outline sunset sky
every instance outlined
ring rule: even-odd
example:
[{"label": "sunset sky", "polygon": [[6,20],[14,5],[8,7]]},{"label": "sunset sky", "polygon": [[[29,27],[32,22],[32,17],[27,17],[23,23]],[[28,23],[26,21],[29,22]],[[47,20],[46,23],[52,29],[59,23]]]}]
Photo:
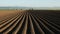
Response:
[{"label": "sunset sky", "polygon": [[3,6],[16,6],[29,7],[60,7],[60,0],[0,0],[0,7]]}]

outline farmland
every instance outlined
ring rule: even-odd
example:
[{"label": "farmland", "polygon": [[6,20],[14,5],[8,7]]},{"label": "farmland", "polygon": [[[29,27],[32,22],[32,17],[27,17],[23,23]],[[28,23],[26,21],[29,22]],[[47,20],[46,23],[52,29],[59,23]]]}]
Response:
[{"label": "farmland", "polygon": [[0,33],[7,34],[59,34],[60,32],[60,10],[0,10]]}]

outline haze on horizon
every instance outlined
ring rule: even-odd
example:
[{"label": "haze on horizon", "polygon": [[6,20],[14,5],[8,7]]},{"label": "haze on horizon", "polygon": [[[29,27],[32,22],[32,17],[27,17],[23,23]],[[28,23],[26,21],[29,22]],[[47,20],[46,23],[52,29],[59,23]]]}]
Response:
[{"label": "haze on horizon", "polygon": [[7,7],[12,6],[18,6],[21,7],[19,6],[26,7],[60,7],[60,0],[0,0],[0,7],[2,7],[9,6]]}]

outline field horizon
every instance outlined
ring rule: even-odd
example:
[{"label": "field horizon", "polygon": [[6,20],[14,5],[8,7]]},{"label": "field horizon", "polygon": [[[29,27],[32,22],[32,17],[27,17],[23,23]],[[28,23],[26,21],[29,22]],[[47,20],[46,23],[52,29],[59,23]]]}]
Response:
[{"label": "field horizon", "polygon": [[10,6],[6,7],[0,7],[0,10],[6,9],[4,10],[8,9],[12,9],[10,10],[15,9],[20,9],[27,10],[31,9],[38,10],[60,10],[60,7],[22,7],[14,6],[16,7]]}]

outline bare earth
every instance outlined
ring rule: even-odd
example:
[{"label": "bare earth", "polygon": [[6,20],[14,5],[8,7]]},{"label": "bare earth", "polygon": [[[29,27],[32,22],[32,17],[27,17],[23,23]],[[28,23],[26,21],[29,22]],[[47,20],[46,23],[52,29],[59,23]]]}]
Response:
[{"label": "bare earth", "polygon": [[10,14],[16,13],[24,10],[0,10],[0,18],[1,18]]},{"label": "bare earth", "polygon": [[0,10],[0,19],[1,17],[0,22],[0,33],[7,34],[60,34],[60,10]]}]

